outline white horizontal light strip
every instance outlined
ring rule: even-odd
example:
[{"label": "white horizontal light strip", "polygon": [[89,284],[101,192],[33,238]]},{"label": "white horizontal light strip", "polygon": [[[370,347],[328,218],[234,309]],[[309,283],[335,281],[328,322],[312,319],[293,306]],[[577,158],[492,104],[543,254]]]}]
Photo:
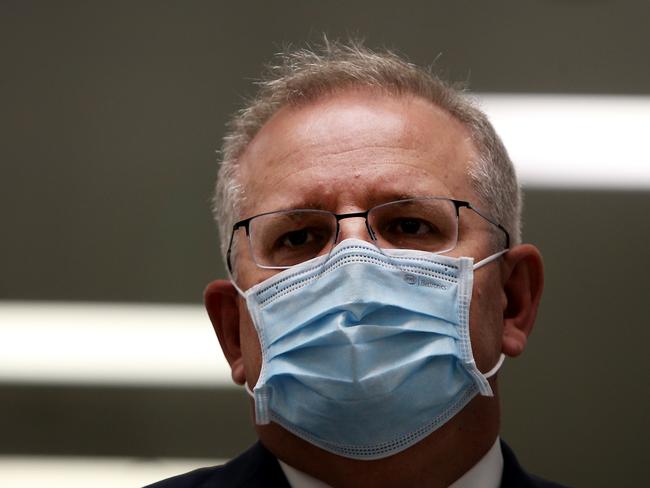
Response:
[{"label": "white horizontal light strip", "polygon": [[177,305],[21,302],[0,301],[0,382],[26,383],[93,384],[195,386],[232,386],[229,367],[224,358],[206,312],[200,305]]},{"label": "white horizontal light strip", "polygon": [[528,187],[558,187],[611,189],[650,189],[650,96],[509,95],[481,94],[479,98],[480,105],[486,112],[505,144],[516,167],[522,184]]},{"label": "white horizontal light strip", "polygon": [[212,459],[147,459],[41,456],[0,456],[0,486],[5,487],[38,488],[45,486],[49,488],[84,488],[90,486],[94,488],[134,487],[147,485],[156,481],[201,467],[221,464],[226,460]]}]

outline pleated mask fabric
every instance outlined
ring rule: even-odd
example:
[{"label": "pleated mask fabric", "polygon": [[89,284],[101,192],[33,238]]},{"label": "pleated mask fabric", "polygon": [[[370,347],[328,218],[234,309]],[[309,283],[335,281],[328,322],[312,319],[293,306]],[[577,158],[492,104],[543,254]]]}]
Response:
[{"label": "pleated mask fabric", "polygon": [[397,453],[420,441],[455,415],[477,394],[492,396],[492,391],[485,375],[479,371],[473,357],[469,333],[469,311],[473,281],[473,258],[456,258],[412,250],[381,250],[365,240],[345,239],[329,253],[286,270],[247,290],[244,296],[260,341],[263,367],[252,393],[255,399],[255,417],[258,424],[277,423],[296,435],[332,453],[355,459],[377,459]]}]

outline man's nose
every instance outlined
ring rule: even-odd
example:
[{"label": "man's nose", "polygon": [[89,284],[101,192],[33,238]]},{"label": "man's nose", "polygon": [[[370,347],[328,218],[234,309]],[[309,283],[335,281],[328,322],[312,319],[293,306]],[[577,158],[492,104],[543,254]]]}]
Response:
[{"label": "man's nose", "polygon": [[365,217],[350,217],[339,220],[339,231],[337,240],[337,244],[345,239],[354,238],[371,242],[373,241],[372,237],[369,233],[366,222]]}]

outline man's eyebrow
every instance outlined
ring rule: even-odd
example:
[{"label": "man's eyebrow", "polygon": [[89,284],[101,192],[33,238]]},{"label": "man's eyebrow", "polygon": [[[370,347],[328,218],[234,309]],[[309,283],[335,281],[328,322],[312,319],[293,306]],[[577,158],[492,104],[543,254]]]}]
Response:
[{"label": "man's eyebrow", "polygon": [[285,204],[280,208],[275,209],[277,210],[305,209],[324,210],[329,210],[328,206],[323,199],[318,200],[314,199],[307,200],[297,200],[291,201]]},{"label": "man's eyebrow", "polygon": [[431,196],[428,194],[424,195],[417,192],[392,191],[387,191],[385,192],[378,192],[377,197],[383,200],[388,201],[401,200],[420,197],[425,196]]},{"label": "man's eyebrow", "polygon": [[411,192],[397,191],[389,191],[378,192],[370,196],[369,201],[370,206],[374,206],[393,201],[403,200],[426,197],[432,197],[437,196],[446,197],[446,193],[436,192],[427,192],[415,191]]},{"label": "man's eyebrow", "polygon": [[320,200],[308,200],[303,202],[301,206],[301,208],[313,209],[320,210],[327,210],[327,206],[322,199]]},{"label": "man's eyebrow", "polygon": [[[410,192],[385,190],[375,192],[368,196],[365,203],[368,209],[381,204],[394,201],[425,197],[435,196],[448,197],[447,193],[435,192]],[[311,196],[304,200],[297,200],[289,202],[285,207],[276,210],[303,209],[309,209],[333,211],[326,198],[314,196]]]}]

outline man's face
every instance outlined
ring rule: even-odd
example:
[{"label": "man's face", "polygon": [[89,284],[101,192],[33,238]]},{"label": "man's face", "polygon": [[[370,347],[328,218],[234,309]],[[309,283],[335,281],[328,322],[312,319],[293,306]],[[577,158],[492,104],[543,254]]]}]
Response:
[{"label": "man's face", "polygon": [[[357,89],[330,95],[301,107],[285,107],[263,126],[242,156],[241,162],[244,197],[241,218],[276,210],[296,208],[317,208],[339,213],[359,212],[382,203],[416,196],[443,196],[468,201],[485,210],[472,188],[468,175],[468,166],[476,154],[467,129],[444,111],[421,98],[409,96],[393,96],[374,90]],[[505,299],[501,290],[499,264],[491,264],[476,272],[470,314],[470,329],[474,354],[480,370],[485,372],[495,364],[501,351],[502,310]],[[493,235],[496,229],[470,211],[461,211],[458,245],[449,255],[474,257],[477,261],[495,252]],[[259,375],[261,358],[259,342],[244,301],[239,299],[240,336],[246,382],[253,388]],[[277,271],[261,269],[252,262],[243,231],[238,233],[239,244],[234,257],[238,285],[245,290],[271,276]],[[356,238],[371,241],[362,218],[341,220],[339,239]]]}]

